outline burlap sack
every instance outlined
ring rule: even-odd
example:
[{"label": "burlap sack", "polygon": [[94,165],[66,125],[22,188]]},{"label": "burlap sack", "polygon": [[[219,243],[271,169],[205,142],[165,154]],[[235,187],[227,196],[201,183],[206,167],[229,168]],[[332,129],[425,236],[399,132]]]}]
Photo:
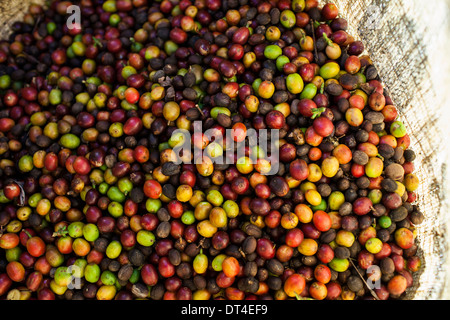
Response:
[{"label": "burlap sack", "polygon": [[415,286],[408,291],[408,299],[450,299],[449,225],[450,220],[449,199],[449,172],[448,168],[450,127],[449,82],[450,65],[447,55],[450,48],[449,34],[450,28],[450,0],[434,0],[425,2],[420,0],[334,0],[344,18],[349,20],[349,33],[362,40],[395,104],[399,110],[401,120],[406,124],[411,137],[411,148],[417,152],[416,168],[421,184],[417,203],[426,217],[424,223],[417,228],[417,238],[423,263],[422,272],[415,274]]},{"label": "burlap sack", "polygon": [[[417,228],[417,238],[420,249],[419,253],[423,261],[422,271],[415,274],[415,284],[408,292],[407,299],[450,299],[450,237],[448,230],[450,223],[450,209],[449,192],[450,172],[448,168],[450,127],[450,86],[450,63],[447,56],[450,51],[450,0],[432,0],[425,2],[421,0],[333,0],[339,8],[341,15],[349,21],[349,33],[363,41],[370,56],[377,67],[381,78],[400,112],[400,117],[406,124],[412,140],[412,148],[417,152],[416,167],[417,173],[421,181],[418,203],[425,216],[425,222]],[[30,3],[43,3],[43,0],[0,0],[0,38],[5,38],[10,31],[9,26],[14,22],[22,18]]]},{"label": "burlap sack", "polygon": [[11,26],[14,22],[22,20],[24,16],[28,11],[30,4],[37,4],[41,5],[45,3],[45,0],[0,0],[0,39],[4,39],[10,34],[11,30]]}]

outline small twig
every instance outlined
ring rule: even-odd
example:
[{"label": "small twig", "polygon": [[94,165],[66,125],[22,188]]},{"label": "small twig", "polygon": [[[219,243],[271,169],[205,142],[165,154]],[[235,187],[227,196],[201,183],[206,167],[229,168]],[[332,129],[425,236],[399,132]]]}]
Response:
[{"label": "small twig", "polygon": [[297,292],[294,292],[296,299],[297,300],[312,300],[310,301],[317,300],[309,297],[304,297],[300,296]]},{"label": "small twig", "polygon": [[315,119],[320,116],[321,116],[322,113],[326,111],[326,108],[324,107],[320,107],[322,108],[315,108],[311,110],[313,114],[311,118],[312,119],[314,120]]},{"label": "small twig", "polygon": [[200,117],[201,115],[202,120],[206,118],[205,113],[204,115],[203,111],[198,104],[195,104],[195,108],[200,112]]},{"label": "small twig", "polygon": [[68,233],[67,226],[65,226],[55,232],[52,233],[52,237],[63,237],[67,235]]},{"label": "small twig", "polygon": [[205,238],[201,238],[203,239],[200,239],[199,244],[198,243],[197,248],[203,248],[203,243],[204,245]]},{"label": "small twig", "polygon": [[97,38],[95,37],[93,37],[94,46],[102,48],[103,46],[102,42]]},{"label": "small twig", "polygon": [[37,28],[39,23],[40,23],[41,19],[41,16],[40,15],[38,16],[33,28],[33,33],[35,32]]},{"label": "small twig", "polygon": [[379,158],[383,161],[384,161],[384,157],[378,153],[378,154],[375,156]]},{"label": "small twig", "polygon": [[325,86],[325,82],[322,82],[320,89],[319,93],[320,91],[320,94],[322,94],[324,93]]},{"label": "small twig", "polygon": [[38,60],[34,57],[24,52],[22,54],[24,55],[26,59],[35,63],[35,64],[39,64],[40,63],[39,60]]},{"label": "small twig", "polygon": [[317,64],[318,61],[318,55],[316,43],[315,31],[314,27],[314,23],[312,19],[311,18],[310,23],[312,30],[312,34],[314,49],[314,59]]},{"label": "small twig", "polygon": [[352,260],[353,259],[349,259],[350,262],[366,286],[369,290],[372,295],[376,300],[380,300],[377,294],[373,291],[364,278],[356,267]]},{"label": "small twig", "polygon": [[367,66],[363,66],[360,70],[359,72],[363,74],[365,74],[365,69],[366,71]]}]

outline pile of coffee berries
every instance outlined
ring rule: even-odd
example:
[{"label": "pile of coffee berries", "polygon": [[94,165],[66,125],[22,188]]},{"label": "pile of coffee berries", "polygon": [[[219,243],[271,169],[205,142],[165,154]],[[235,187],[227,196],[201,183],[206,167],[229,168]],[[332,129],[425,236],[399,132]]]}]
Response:
[{"label": "pile of coffee berries", "polygon": [[[0,299],[198,300],[205,299],[247,300],[326,299],[400,299],[413,284],[413,273],[420,269],[415,227],[425,219],[415,202],[419,182],[414,170],[415,153],[410,148],[410,138],[369,57],[364,54],[364,44],[347,33],[347,22],[332,2],[320,7],[317,0],[91,0],[69,1],[54,0],[45,8],[32,4],[23,21],[14,23],[9,38],[0,42]],[[251,131],[276,146],[275,150],[249,144]],[[190,146],[176,153],[178,147],[188,141]]]}]

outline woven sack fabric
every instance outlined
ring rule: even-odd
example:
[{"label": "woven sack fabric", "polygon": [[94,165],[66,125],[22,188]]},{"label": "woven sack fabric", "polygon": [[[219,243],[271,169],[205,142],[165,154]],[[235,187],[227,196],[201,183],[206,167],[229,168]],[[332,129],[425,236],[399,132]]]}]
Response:
[{"label": "woven sack fabric", "polygon": [[341,14],[349,23],[349,33],[364,42],[367,53],[377,68],[382,81],[399,110],[400,118],[406,125],[411,139],[411,148],[418,154],[415,162],[417,174],[421,183],[418,193],[418,204],[425,216],[425,222],[417,227],[417,238],[422,265],[422,271],[415,274],[415,285],[409,289],[407,299],[450,299],[449,223],[450,219],[449,198],[449,148],[450,129],[449,80],[450,65],[446,55],[450,47],[449,35],[450,27],[449,15],[450,1],[444,0],[424,2],[419,0],[334,0]]}]

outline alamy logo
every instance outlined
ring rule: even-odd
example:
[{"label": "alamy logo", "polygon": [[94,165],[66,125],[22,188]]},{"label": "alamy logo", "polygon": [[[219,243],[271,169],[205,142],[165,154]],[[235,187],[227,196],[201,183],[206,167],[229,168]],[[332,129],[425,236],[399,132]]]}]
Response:
[{"label": "alamy logo", "polygon": [[70,275],[69,282],[67,286],[67,288],[71,290],[76,289],[81,289],[82,286],[81,281],[81,270],[82,270],[79,266],[75,265],[70,265],[69,267],[68,265],[66,272]]},{"label": "alamy logo", "polygon": [[381,270],[379,266],[377,265],[370,265],[366,271],[366,273],[368,277],[366,282],[370,290],[371,289],[372,290],[381,288]]},{"label": "alamy logo", "polygon": [[71,30],[77,28],[81,25],[81,10],[79,6],[75,5],[71,5],[67,7],[66,13],[71,15],[67,18],[66,25],[69,30]]}]

